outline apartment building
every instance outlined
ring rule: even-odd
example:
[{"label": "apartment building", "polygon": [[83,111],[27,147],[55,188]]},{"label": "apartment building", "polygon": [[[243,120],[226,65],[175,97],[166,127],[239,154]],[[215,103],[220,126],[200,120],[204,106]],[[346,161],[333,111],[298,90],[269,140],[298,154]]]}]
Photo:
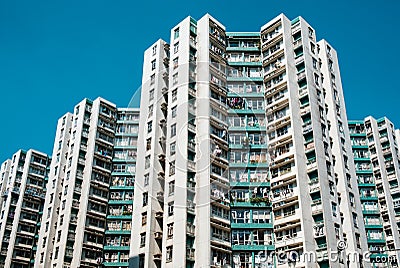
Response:
[{"label": "apartment building", "polygon": [[399,207],[399,170],[398,135],[399,131],[394,129],[393,123],[386,118],[376,119],[372,117],[368,117],[363,120],[355,120],[349,121],[349,126],[358,182],[358,186],[362,205],[362,209],[366,233],[366,240],[368,244],[368,248],[371,253],[371,258],[376,262],[375,267],[399,267]]},{"label": "apartment building", "polygon": [[[314,29],[301,17],[291,20],[281,14],[260,28],[260,32],[227,32],[224,26],[208,14],[198,20],[188,17],[171,30],[170,43],[159,40],[146,51],[144,57],[139,134],[137,177],[134,198],[133,214],[142,216],[142,220],[133,222],[131,258],[133,267],[262,267],[285,267],[289,264],[299,267],[358,267],[358,261],[368,268],[368,260],[363,259],[362,253],[367,250],[366,236],[350,140],[337,56],[333,48],[325,40],[317,41]],[[328,250],[337,250],[341,253],[338,261],[328,260]],[[312,262],[295,257],[308,252],[316,253]],[[356,255],[357,261],[345,259],[347,252]],[[285,254],[286,258],[275,258],[272,252]]]},{"label": "apartment building", "polygon": [[[387,118],[347,121],[337,53],[326,40],[317,40],[315,31],[301,16],[292,20],[281,14],[254,32],[228,32],[222,23],[207,14],[198,20],[188,17],[171,29],[169,43],[160,39],[145,51],[144,56],[140,109],[118,107],[105,99],[83,100],[58,120],[52,158],[34,150],[20,151],[0,166],[1,213],[0,224],[0,267],[172,267],[254,268],[269,267],[398,267],[399,251],[400,192],[399,188],[400,162],[398,148],[400,133]],[[328,254],[336,251],[337,259]]]},{"label": "apartment building", "polygon": [[134,108],[118,108],[116,116],[117,120],[116,125],[113,157],[112,161],[112,165],[111,181],[109,189],[108,207],[104,247],[104,256],[103,265],[106,267],[128,267],[129,263],[129,254],[131,242],[131,237],[132,221],[137,219],[132,218],[136,158],[138,130],[139,124],[139,110]]},{"label": "apartment building", "polygon": [[37,254],[35,261],[35,267],[96,267],[103,262],[103,247],[105,235],[109,190],[111,183],[112,162],[117,110],[114,104],[100,97],[93,101],[85,99],[75,106],[73,113],[67,113],[59,119],[53,149],[53,158],[50,167],[49,180],[46,186],[47,190],[43,212],[43,218],[40,229]]},{"label": "apartment building", "polygon": [[1,248],[0,255],[0,267],[34,267],[34,262],[38,239],[38,232],[40,227],[45,194],[46,190],[45,185],[47,181],[48,172],[48,168],[50,164],[50,157],[42,152],[31,149],[27,151],[19,150],[13,155],[11,159],[5,161],[1,166],[1,202],[0,237]]},{"label": "apartment building", "polygon": [[[228,67],[227,72],[227,90],[229,149],[229,165],[231,225],[231,235],[233,267],[258,267],[263,263],[268,267],[273,267],[274,258],[267,259],[275,249],[273,223],[273,214],[271,197],[282,200],[291,194],[290,190],[276,191],[274,196],[271,190],[267,153],[266,105],[264,97],[264,88],[262,70],[261,36],[259,32],[238,33],[229,31],[226,35],[226,50]],[[220,196],[220,191],[216,190],[213,195]],[[211,97],[216,96],[212,90]],[[216,66],[212,62],[210,66]]]}]

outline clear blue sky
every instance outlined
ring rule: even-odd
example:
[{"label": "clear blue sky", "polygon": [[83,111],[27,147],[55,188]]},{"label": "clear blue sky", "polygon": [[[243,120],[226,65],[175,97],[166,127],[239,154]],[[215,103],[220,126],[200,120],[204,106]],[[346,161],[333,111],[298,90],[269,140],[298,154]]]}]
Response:
[{"label": "clear blue sky", "polygon": [[370,114],[377,117],[386,115],[400,128],[400,118],[397,112],[400,68],[400,29],[398,21],[400,2],[395,0],[375,1],[348,0],[326,1],[303,0],[299,1],[277,0],[256,1],[216,0],[190,1],[100,1],[40,1],[2,0],[0,4],[0,107],[2,118],[0,137],[0,162],[20,148],[34,148],[51,154],[57,119],[84,97],[93,98],[101,96],[123,106],[127,105],[136,88],[140,87],[143,51],[159,38],[168,39],[170,29],[188,15],[199,18],[207,12],[227,26],[227,31],[256,31],[265,23],[282,12],[292,19],[301,15],[316,29],[318,39],[325,38],[338,50],[349,119],[363,118]]}]

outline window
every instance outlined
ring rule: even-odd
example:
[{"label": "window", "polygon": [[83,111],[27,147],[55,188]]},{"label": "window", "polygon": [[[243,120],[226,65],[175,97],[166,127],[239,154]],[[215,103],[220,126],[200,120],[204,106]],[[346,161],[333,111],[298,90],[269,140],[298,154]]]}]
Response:
[{"label": "window", "polygon": [[175,174],[175,161],[171,161],[173,162],[170,162],[169,175],[171,176]]},{"label": "window", "polygon": [[337,204],[336,203],[332,203],[332,212],[333,216],[337,217],[335,216],[337,216]]},{"label": "window", "polygon": [[178,82],[178,73],[174,74],[172,78],[174,79],[172,79],[173,81],[173,85],[176,85]]},{"label": "window", "polygon": [[309,33],[309,37],[311,37],[312,38],[314,33],[313,29],[309,27],[308,29]]},{"label": "window", "polygon": [[146,148],[147,152],[149,150],[151,150],[151,138],[148,138],[146,141]]},{"label": "window", "polygon": [[168,216],[172,216],[174,213],[174,202],[170,202],[169,204],[168,202]]},{"label": "window", "polygon": [[146,193],[143,193],[142,200],[143,207],[146,206],[147,206],[148,202],[148,192],[144,192]]},{"label": "window", "polygon": [[357,214],[353,213],[352,214],[354,227],[357,228],[358,228],[358,221]]},{"label": "window", "polygon": [[149,134],[152,130],[152,121],[150,121],[150,123],[149,121],[147,125],[148,129],[147,128],[148,132]]},{"label": "window", "polygon": [[316,59],[314,58],[312,58],[313,62],[313,68],[316,69],[318,68],[317,65],[318,67],[318,63]]},{"label": "window", "polygon": [[148,117],[151,117],[153,114],[153,105],[150,105],[148,108]]},{"label": "window", "polygon": [[173,69],[179,68],[178,67],[178,57],[176,57],[173,61]]},{"label": "window", "polygon": [[54,255],[54,259],[57,259],[58,258],[59,248],[60,247],[56,247]]},{"label": "window", "polygon": [[175,181],[171,181],[170,183],[169,181],[169,196],[175,195],[174,194],[175,184]]},{"label": "window", "polygon": [[180,38],[179,37],[179,27],[175,29],[174,32],[174,39]]},{"label": "window", "polygon": [[173,118],[175,118],[177,114],[177,106],[174,106],[171,110],[172,119]]},{"label": "window", "polygon": [[147,212],[143,212],[145,213],[142,213],[142,226],[146,225],[147,223]]},{"label": "window", "polygon": [[61,238],[61,230],[59,230],[57,236],[57,242],[59,242]]},{"label": "window", "polygon": [[174,53],[177,53],[179,50],[179,42],[178,42],[174,44]]},{"label": "window", "polygon": [[174,89],[172,92],[172,101],[176,101],[177,99],[177,89]]},{"label": "window", "polygon": [[145,174],[144,177],[144,186],[148,186],[149,182],[149,174]]},{"label": "window", "polygon": [[146,233],[141,233],[140,236],[140,247],[144,247],[146,242]]},{"label": "window", "polygon": [[349,197],[350,203],[352,207],[355,207],[355,199],[353,194],[351,193],[349,193]]},{"label": "window", "polygon": [[152,86],[155,82],[155,74],[154,74],[152,75],[151,76],[150,83]]},{"label": "window", "polygon": [[167,225],[167,236],[168,238],[172,238],[173,236],[173,223],[171,223]]},{"label": "window", "polygon": [[151,89],[149,93],[149,99],[150,101],[154,99],[154,89]]},{"label": "window", "polygon": [[176,135],[176,124],[172,124],[174,125],[171,125],[171,137],[177,136]]},{"label": "window", "polygon": [[149,155],[145,157],[145,167],[146,169],[150,167],[150,155]]},{"label": "window", "polygon": [[314,74],[314,81],[316,85],[319,85],[319,75],[318,74]]},{"label": "window", "polygon": [[152,49],[152,54],[153,56],[156,55],[157,49],[157,45],[154,45]]},{"label": "window", "polygon": [[315,43],[314,45],[311,41],[310,44],[310,48],[312,53],[315,54]]},{"label": "window", "polygon": [[156,69],[156,60],[154,60],[151,62],[152,70],[154,70]]},{"label": "window", "polygon": [[173,155],[176,153],[176,142],[174,142],[170,144],[170,154]]}]

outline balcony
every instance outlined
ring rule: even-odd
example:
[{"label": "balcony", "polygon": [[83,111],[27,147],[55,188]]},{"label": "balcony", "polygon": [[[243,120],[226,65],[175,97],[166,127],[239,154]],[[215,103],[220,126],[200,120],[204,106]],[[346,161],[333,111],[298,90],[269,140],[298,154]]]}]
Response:
[{"label": "balcony", "polygon": [[187,161],[187,166],[189,170],[195,171],[196,169],[196,165],[194,161],[190,160]]},{"label": "balcony", "polygon": [[323,208],[321,200],[317,200],[313,201],[313,202],[311,206],[311,210],[313,215],[319,214],[323,212]]},{"label": "balcony", "polygon": [[385,237],[383,233],[368,233],[367,236],[367,242],[370,243],[386,243],[386,241]]},{"label": "balcony", "polygon": [[162,239],[162,232],[159,231],[154,233],[154,238],[160,240]]},{"label": "balcony", "polygon": [[196,212],[195,211],[196,204],[192,201],[188,200],[190,201],[187,201],[187,211],[192,213]]},{"label": "balcony", "polygon": [[194,261],[195,259],[195,249],[191,248],[187,248],[186,251],[186,259],[190,261]]},{"label": "balcony", "polygon": [[273,197],[272,202],[277,202],[284,201],[290,199],[294,196],[294,190],[291,188],[288,188],[284,189],[282,191],[273,193]]},{"label": "balcony", "polygon": [[380,210],[376,207],[363,207],[362,212],[364,214],[380,214]]},{"label": "balcony", "polygon": [[193,236],[194,238],[195,234],[195,226],[193,224],[187,223],[186,234],[190,236]]},{"label": "balcony", "polygon": [[235,251],[267,251],[267,250],[271,251],[275,249],[275,246],[270,243],[266,241],[265,244],[265,245],[260,244],[258,245],[232,245],[232,250]]},{"label": "balcony", "polygon": [[314,224],[313,228],[314,230],[314,237],[318,238],[319,237],[324,237],[325,235],[324,224],[322,223],[317,223],[319,224]]}]

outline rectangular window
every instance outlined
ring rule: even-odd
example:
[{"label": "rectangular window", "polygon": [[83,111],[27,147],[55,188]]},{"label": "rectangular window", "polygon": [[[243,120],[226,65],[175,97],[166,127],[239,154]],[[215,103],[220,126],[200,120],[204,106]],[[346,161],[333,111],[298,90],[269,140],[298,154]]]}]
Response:
[{"label": "rectangular window", "polygon": [[170,202],[169,204],[168,202],[168,216],[172,216],[174,213],[174,202]]},{"label": "rectangular window", "polygon": [[146,225],[147,223],[147,212],[143,212],[145,213],[142,213],[142,226]]},{"label": "rectangular window", "polygon": [[148,117],[151,117],[153,114],[153,105],[150,105],[148,108]]},{"label": "rectangular window", "polygon": [[178,57],[176,57],[173,61],[173,69],[179,68],[178,67]]},{"label": "rectangular window", "polygon": [[173,80],[172,78],[173,82],[173,85],[176,85],[178,82],[178,73],[177,73],[173,75]]},{"label": "rectangular window", "polygon": [[176,135],[176,124],[172,124],[174,125],[171,125],[171,137],[177,136]]},{"label": "rectangular window", "polygon": [[172,101],[176,101],[177,99],[177,89],[174,89],[172,92]]},{"label": "rectangular window", "polygon": [[176,124],[172,124],[174,125],[171,125],[171,138],[176,136]]},{"label": "rectangular window", "polygon": [[154,45],[152,49],[152,54],[153,56],[156,55],[157,49],[157,45]]},{"label": "rectangular window", "polygon": [[178,42],[174,44],[174,53],[177,53],[179,50],[179,42]]},{"label": "rectangular window", "polygon": [[150,101],[154,99],[154,89],[151,89],[149,93],[149,99]]},{"label": "rectangular window", "polygon": [[149,184],[149,174],[145,174],[144,177],[144,186],[148,186]]},{"label": "rectangular window", "polygon": [[140,247],[144,247],[146,243],[146,233],[141,233],[140,236]]},{"label": "rectangular window", "polygon": [[148,156],[146,156],[145,161],[145,167],[146,169],[150,167],[150,155]]},{"label": "rectangular window", "polygon": [[319,85],[319,75],[318,74],[314,74],[314,81],[316,85]]},{"label": "rectangular window", "polygon": [[173,237],[173,223],[171,223],[167,225],[167,238],[169,238],[169,239]]},{"label": "rectangular window", "polygon": [[154,70],[156,69],[156,60],[154,60],[151,62],[152,70]]},{"label": "rectangular window", "polygon": [[174,142],[170,144],[170,154],[173,155],[176,153],[176,142]]},{"label": "rectangular window", "polygon": [[171,110],[172,119],[173,118],[175,118],[177,114],[177,106],[174,106]]},{"label": "rectangular window", "polygon": [[148,194],[146,191],[144,194],[143,192],[142,201],[143,207],[146,206],[147,206],[148,202]]},{"label": "rectangular window", "polygon": [[174,194],[175,184],[175,181],[171,181],[170,183],[169,181],[169,196],[175,195]]},{"label": "rectangular window", "polygon": [[180,38],[179,37],[179,27],[175,29],[174,32],[174,39]]},{"label": "rectangular window", "polygon": [[171,161],[173,162],[170,162],[169,174],[170,176],[175,174],[175,161]]},{"label": "rectangular window", "polygon": [[148,138],[146,141],[146,150],[151,150],[151,138]]},{"label": "rectangular window", "polygon": [[151,79],[150,83],[152,86],[155,82],[155,74],[153,74],[152,76],[151,74]]},{"label": "rectangular window", "polygon": [[147,128],[148,132],[149,134],[152,130],[152,121],[150,121],[150,123],[149,121],[147,125],[148,129]]}]

